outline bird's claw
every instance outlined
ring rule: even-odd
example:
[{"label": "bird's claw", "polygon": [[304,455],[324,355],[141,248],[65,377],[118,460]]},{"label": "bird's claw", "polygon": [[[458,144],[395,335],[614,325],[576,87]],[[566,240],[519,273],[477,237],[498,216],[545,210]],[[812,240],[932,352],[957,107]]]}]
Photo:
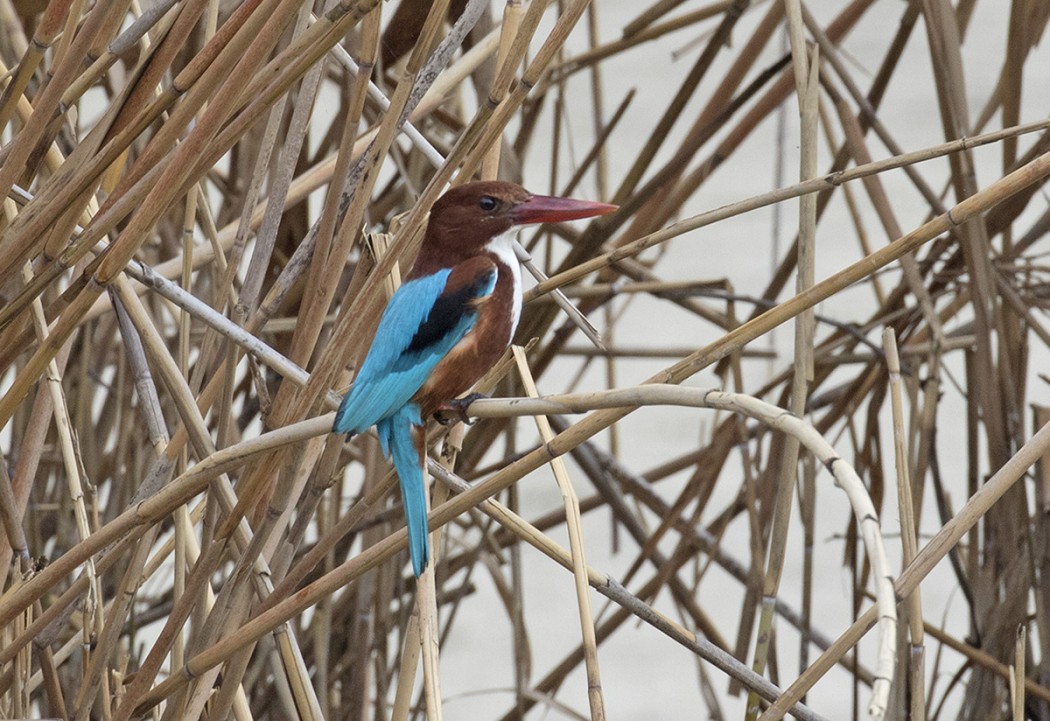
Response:
[{"label": "bird's claw", "polygon": [[447,426],[459,422],[469,425],[473,425],[476,419],[470,419],[466,412],[468,407],[476,400],[485,398],[484,394],[476,393],[472,393],[462,398],[452,399],[441,404],[436,410],[433,417],[441,424]]}]

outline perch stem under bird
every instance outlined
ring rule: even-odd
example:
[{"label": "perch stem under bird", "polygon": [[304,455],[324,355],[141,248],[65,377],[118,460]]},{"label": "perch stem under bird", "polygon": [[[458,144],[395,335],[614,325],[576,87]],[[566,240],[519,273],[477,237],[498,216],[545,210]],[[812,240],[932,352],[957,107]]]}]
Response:
[{"label": "perch stem under bird", "polygon": [[447,191],[432,207],[419,255],[404,284],[393,294],[383,314],[371,346],[335,417],[333,433],[359,434],[375,424],[384,455],[392,461],[399,477],[408,530],[410,555],[415,576],[423,574],[429,559],[426,499],[423,468],[426,453],[424,423],[438,411],[459,411],[463,404],[456,401],[498,360],[511,342],[520,316],[522,293],[519,264],[513,248],[516,225],[574,220],[601,215],[617,210],[615,205],[533,194],[516,184],[494,181],[468,183]]}]

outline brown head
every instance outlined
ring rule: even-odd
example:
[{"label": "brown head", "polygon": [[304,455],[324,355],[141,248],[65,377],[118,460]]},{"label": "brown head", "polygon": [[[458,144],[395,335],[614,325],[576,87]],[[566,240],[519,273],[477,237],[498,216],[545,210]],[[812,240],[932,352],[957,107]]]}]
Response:
[{"label": "brown head", "polygon": [[558,222],[601,215],[614,211],[617,206],[601,203],[563,198],[535,195],[518,185],[500,181],[478,181],[452,188],[436,201],[431,210],[426,234],[413,276],[451,266],[483,251],[492,239],[508,231],[514,226],[533,223]]}]

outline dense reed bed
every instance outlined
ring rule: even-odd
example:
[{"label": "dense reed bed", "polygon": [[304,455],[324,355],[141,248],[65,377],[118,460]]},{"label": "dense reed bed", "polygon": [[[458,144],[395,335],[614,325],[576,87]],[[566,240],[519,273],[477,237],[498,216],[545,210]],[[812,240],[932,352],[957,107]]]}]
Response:
[{"label": "dense reed bed", "polygon": [[[1050,466],[1038,464],[1050,446],[1046,256],[1050,159],[1045,32],[1050,5],[1034,0],[544,2],[304,0],[0,0],[0,718],[124,719],[763,718],[1050,719]],[[332,412],[361,362],[386,299],[414,258],[430,206],[449,184],[481,177],[620,205],[612,216],[522,232],[533,277],[515,346],[481,383],[474,424],[431,427],[432,569],[412,577],[397,483],[373,436],[331,435]]]}]

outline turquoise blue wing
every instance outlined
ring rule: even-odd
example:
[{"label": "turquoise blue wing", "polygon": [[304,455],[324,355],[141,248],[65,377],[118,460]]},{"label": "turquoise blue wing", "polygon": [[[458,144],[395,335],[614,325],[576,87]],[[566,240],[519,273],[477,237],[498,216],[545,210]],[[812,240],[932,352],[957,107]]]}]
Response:
[{"label": "turquoise blue wing", "polygon": [[492,293],[496,280],[496,267],[490,263],[480,265],[481,270],[464,279],[458,265],[454,271],[446,270],[406,282],[393,295],[382,317],[371,347],[352,386],[339,407],[332,431],[339,433],[358,433],[399,411],[423,385],[438,363],[475,325],[477,318],[476,300]]}]

